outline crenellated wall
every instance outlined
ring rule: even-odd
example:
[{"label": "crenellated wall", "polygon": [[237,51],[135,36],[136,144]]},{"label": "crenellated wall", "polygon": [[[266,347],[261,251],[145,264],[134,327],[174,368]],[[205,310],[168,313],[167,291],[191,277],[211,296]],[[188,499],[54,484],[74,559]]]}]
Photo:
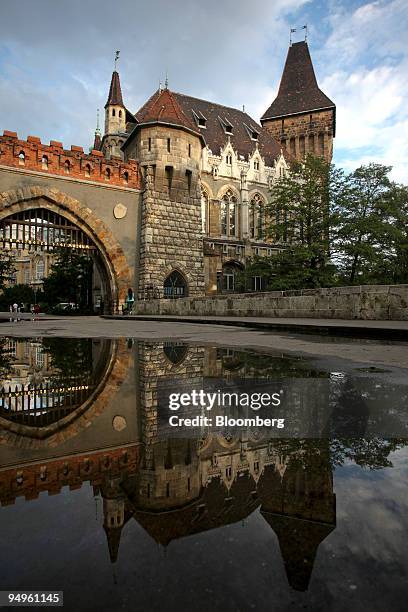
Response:
[{"label": "crenellated wall", "polygon": [[52,175],[61,175],[93,182],[101,182],[107,185],[112,185],[137,189],[141,189],[141,179],[138,162],[133,159],[123,162],[119,157],[106,160],[102,152],[94,149],[90,154],[84,153],[83,147],[72,145],[70,150],[65,150],[61,142],[52,140],[49,145],[43,144],[37,136],[28,136],[27,141],[18,139],[17,133],[5,130],[0,138],[0,165],[45,173]]}]

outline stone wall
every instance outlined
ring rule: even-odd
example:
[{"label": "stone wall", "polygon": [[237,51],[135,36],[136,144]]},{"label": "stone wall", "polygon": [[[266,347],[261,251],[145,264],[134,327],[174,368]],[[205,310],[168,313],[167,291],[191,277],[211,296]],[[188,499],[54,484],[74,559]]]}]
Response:
[{"label": "stone wall", "polygon": [[166,300],[139,301],[134,309],[140,314],[189,315],[210,316],[292,317],[309,318],[380,320],[408,320],[408,284],[403,285],[375,285],[314,289],[294,291],[280,291],[246,294],[233,294],[209,297]]}]

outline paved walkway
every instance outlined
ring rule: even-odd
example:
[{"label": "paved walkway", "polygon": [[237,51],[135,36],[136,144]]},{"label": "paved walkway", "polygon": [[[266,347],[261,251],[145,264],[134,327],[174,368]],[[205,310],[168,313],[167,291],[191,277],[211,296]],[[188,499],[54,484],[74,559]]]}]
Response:
[{"label": "paved walkway", "polygon": [[351,336],[396,339],[408,339],[408,321],[356,320],[296,318],[238,317],[210,316],[145,315],[104,315],[103,318],[123,320],[156,321],[162,321],[182,323],[214,324],[238,327],[245,327],[253,329],[293,331],[307,333],[316,333]]}]

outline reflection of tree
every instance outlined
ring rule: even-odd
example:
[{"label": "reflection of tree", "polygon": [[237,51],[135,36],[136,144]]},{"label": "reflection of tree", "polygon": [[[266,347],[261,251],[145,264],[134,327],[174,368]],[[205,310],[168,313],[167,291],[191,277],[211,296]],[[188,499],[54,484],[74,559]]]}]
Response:
[{"label": "reflection of tree", "polygon": [[245,368],[245,375],[249,377],[256,376],[261,376],[264,378],[285,377],[318,378],[329,378],[329,373],[317,370],[312,367],[307,359],[282,355],[270,355],[259,353],[259,354],[242,351],[229,351],[224,355],[222,348],[218,353],[222,360],[223,369],[230,371],[237,371]]},{"label": "reflection of tree", "polygon": [[8,346],[8,341],[4,338],[0,338],[0,378],[2,379],[6,377],[11,372],[12,368],[12,363],[14,359],[11,351]]},{"label": "reflection of tree", "polygon": [[83,339],[65,338],[62,340],[59,338],[43,338],[43,350],[50,355],[51,359],[50,367],[59,383],[75,380],[77,382],[90,379],[93,371],[93,362],[92,339]]},{"label": "reflection of tree", "polygon": [[300,462],[304,468],[309,468],[315,465],[317,455],[321,457],[329,450],[330,462],[333,468],[342,466],[347,462],[351,461],[363,468],[374,469],[380,469],[394,466],[388,457],[393,452],[408,445],[408,439],[387,439],[374,437],[372,438],[360,438],[306,439],[302,440],[296,439],[287,439],[273,440],[273,448],[284,457],[293,455],[297,457],[296,461]]},{"label": "reflection of tree", "polygon": [[393,466],[392,462],[388,458],[391,452],[393,452],[408,445],[408,440],[402,439],[386,439],[375,437],[374,438],[334,439],[330,440],[331,458],[333,467],[342,465],[347,461],[352,461],[361,467],[372,469],[380,469]]}]

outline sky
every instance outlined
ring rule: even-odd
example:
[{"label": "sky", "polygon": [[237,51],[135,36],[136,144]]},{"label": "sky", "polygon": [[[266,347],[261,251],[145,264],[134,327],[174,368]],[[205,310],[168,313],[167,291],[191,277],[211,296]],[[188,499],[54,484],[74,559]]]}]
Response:
[{"label": "sky", "polygon": [[144,2],[137,0],[71,0],[67,2],[48,0],[0,1],[0,130],[15,130],[21,139],[34,134],[47,144],[50,139],[61,140],[67,149],[73,144],[89,148],[93,141],[97,108],[103,109],[107,97],[116,49],[122,53],[118,64],[125,104],[134,113],[169,75],[169,89],[246,110],[255,120],[259,120],[276,95],[288,47],[290,28],[298,28],[293,41],[303,40],[302,25],[308,24],[308,42],[320,87],[337,105],[337,122],[334,162],[349,171],[371,161],[393,166],[392,179],[408,184],[408,46],[406,42],[408,27],[408,4],[407,0],[347,1],[295,0],[155,0]]}]

